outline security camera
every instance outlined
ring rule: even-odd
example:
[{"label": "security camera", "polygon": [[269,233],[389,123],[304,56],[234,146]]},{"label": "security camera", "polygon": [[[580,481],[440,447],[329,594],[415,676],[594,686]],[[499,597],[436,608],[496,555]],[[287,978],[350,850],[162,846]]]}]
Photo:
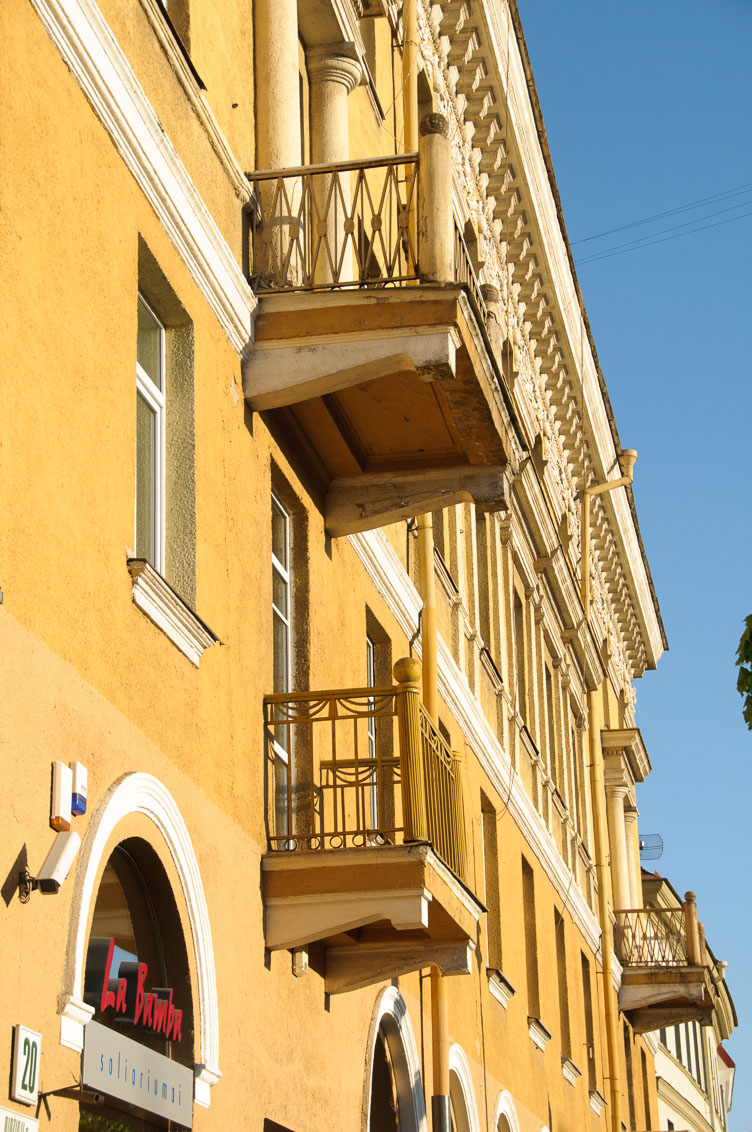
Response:
[{"label": "security camera", "polygon": [[56,894],[65,880],[80,847],[81,839],[77,832],[71,830],[57,833],[51,848],[37,876],[35,885],[43,894]]}]

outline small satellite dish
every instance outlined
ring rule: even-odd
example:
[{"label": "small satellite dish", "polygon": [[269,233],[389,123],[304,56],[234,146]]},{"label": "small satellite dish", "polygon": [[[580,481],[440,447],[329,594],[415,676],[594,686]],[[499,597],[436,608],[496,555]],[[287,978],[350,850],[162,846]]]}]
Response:
[{"label": "small satellite dish", "polygon": [[658,834],[641,834],[639,840],[639,849],[641,861],[657,860],[662,856],[663,850],[663,838]]}]

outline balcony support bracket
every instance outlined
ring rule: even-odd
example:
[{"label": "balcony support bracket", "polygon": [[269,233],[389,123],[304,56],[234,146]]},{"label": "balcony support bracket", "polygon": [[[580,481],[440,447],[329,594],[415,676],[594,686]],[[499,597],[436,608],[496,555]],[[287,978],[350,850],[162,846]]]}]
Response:
[{"label": "balcony support bracket", "polygon": [[505,512],[509,506],[509,488],[508,471],[503,465],[479,467],[466,467],[391,473],[368,474],[336,478],[331,483],[325,499],[325,525],[330,537],[339,537],[383,526],[401,519],[440,509],[462,502],[473,502],[484,512]]},{"label": "balcony support bracket", "polygon": [[474,947],[470,940],[438,942],[427,947],[425,940],[407,942],[393,941],[361,943],[357,946],[332,947],[327,950],[325,983],[327,993],[334,994],[354,990],[422,969],[428,962],[439,967],[444,975],[467,974],[472,973],[472,954]]},{"label": "balcony support bracket", "polygon": [[277,340],[273,344],[258,340],[244,368],[244,393],[249,406],[255,411],[265,411],[306,401],[382,378],[403,374],[427,381],[453,378],[456,373],[456,353],[459,342],[458,331],[449,325],[420,329],[392,330],[377,334],[347,333]]},{"label": "balcony support bracket", "polygon": [[428,906],[431,899],[430,892],[422,888],[394,891],[357,891],[335,894],[281,897],[267,897],[265,904],[266,921],[265,925],[266,947],[270,950],[289,949],[303,946],[313,941],[356,929],[383,920],[389,920],[396,930],[425,930],[428,925]]}]

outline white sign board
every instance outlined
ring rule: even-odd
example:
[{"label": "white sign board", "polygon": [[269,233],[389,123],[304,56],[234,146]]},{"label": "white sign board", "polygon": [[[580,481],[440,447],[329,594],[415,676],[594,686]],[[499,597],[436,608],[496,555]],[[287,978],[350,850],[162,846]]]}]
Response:
[{"label": "white sign board", "polygon": [[38,1120],[26,1116],[20,1113],[0,1107],[0,1132],[38,1132],[39,1124]]},{"label": "white sign board", "polygon": [[89,1021],[85,1028],[82,1067],[82,1081],[86,1087],[166,1118],[186,1128],[192,1128],[193,1074],[192,1070],[94,1021]]},{"label": "white sign board", "polygon": [[38,1097],[38,1088],[41,1053],[41,1035],[21,1025],[14,1027],[13,1066],[11,1085],[11,1099],[30,1105],[36,1104]]}]

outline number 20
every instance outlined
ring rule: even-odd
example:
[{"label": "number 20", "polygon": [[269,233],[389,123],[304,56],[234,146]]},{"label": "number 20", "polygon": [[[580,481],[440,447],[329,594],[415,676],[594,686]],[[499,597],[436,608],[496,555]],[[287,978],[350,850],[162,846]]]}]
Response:
[{"label": "number 20", "polygon": [[35,1093],[37,1066],[37,1044],[26,1037],[23,1042],[23,1047],[22,1054],[25,1060],[21,1086],[23,1090],[31,1094]]}]

